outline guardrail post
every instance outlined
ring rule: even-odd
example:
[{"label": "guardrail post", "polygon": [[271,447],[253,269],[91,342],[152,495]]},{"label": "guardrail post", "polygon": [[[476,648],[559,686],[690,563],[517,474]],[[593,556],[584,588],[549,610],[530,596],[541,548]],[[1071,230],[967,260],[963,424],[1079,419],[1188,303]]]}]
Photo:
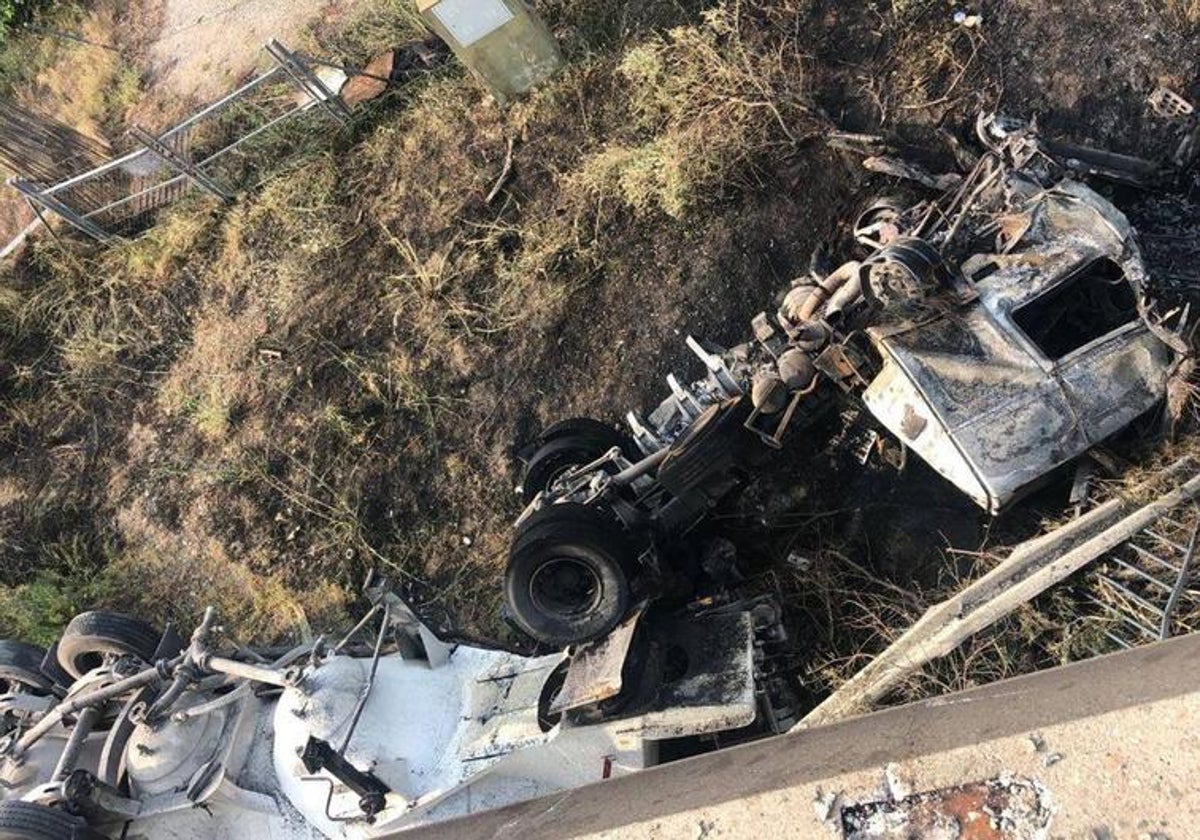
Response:
[{"label": "guardrail post", "polygon": [[234,196],[229,192],[163,141],[139,125],[134,125],[128,130],[131,136],[170,166],[186,176],[197,186],[211,193],[226,202],[233,202]]},{"label": "guardrail post", "polygon": [[81,215],[64,203],[31,183],[18,178],[12,178],[7,182],[36,207],[41,207],[54,213],[85,234],[102,243],[110,242],[113,238],[111,234],[95,222]]},{"label": "guardrail post", "polygon": [[332,92],[318,76],[311,70],[307,64],[277,40],[273,39],[266,44],[265,49],[297,85],[339,122],[346,124],[352,119],[352,112],[339,95]]}]

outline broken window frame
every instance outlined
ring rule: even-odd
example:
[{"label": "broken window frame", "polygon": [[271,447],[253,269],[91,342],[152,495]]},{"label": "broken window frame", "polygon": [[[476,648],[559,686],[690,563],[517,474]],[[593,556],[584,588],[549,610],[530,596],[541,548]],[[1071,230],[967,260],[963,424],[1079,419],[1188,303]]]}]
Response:
[{"label": "broken window frame", "polygon": [[[1147,327],[1137,303],[1137,291],[1133,288],[1124,265],[1110,256],[1100,255],[1069,272],[1030,299],[1013,308],[1007,315],[1012,328],[1042,367],[1051,371],[1066,367],[1099,348],[1125,335]],[[1103,334],[1092,339],[1060,356],[1051,356],[1043,347],[1025,328],[1019,319],[1021,313],[1055,295],[1062,294],[1064,289],[1072,284],[1080,282],[1097,264],[1107,261],[1121,272],[1121,280],[1114,282],[1126,285],[1133,297],[1134,303],[1130,320]]]}]

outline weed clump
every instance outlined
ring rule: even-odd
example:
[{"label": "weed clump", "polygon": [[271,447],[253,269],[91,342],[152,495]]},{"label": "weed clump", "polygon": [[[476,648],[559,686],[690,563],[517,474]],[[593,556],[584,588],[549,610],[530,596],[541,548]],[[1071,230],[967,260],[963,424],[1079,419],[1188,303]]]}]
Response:
[{"label": "weed clump", "polygon": [[1200,28],[1200,0],[1167,0],[1166,7],[1171,16],[1177,20],[1180,26],[1190,31]]},{"label": "weed clump", "polygon": [[724,187],[749,180],[766,157],[793,149],[810,136],[820,122],[810,107],[803,72],[803,55],[793,30],[778,23],[797,13],[779,7],[790,5],[726,2],[704,13],[700,23],[671,30],[627,51],[618,68],[629,87],[629,112],[635,136],[615,141],[585,161],[576,176],[578,185],[593,192],[618,196],[639,213],[658,209],[678,219],[691,208],[719,197]]},{"label": "weed clump", "polygon": [[430,34],[411,0],[376,0],[372,2],[356,5],[345,20],[335,27],[317,27],[309,33],[309,39],[320,52],[336,54],[356,66],[363,66],[382,51],[415,40],[424,40]]}]

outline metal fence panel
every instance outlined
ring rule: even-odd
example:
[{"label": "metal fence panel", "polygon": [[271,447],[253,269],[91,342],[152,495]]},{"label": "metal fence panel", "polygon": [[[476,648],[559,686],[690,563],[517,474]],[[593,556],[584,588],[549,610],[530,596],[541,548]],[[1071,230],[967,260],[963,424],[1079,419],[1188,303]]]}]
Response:
[{"label": "metal fence panel", "polygon": [[343,101],[322,82],[306,61],[273,39],[265,48],[276,64],[238,89],[157,136],[135,126],[130,132],[141,147],[88,171],[49,185],[16,178],[8,181],[39,209],[52,211],[78,229],[99,241],[131,235],[152,224],[158,211],[174,203],[195,186],[228,200],[238,189],[253,185],[259,174],[256,150],[288,129],[297,118],[314,110],[339,122],[348,121],[351,113]]}]

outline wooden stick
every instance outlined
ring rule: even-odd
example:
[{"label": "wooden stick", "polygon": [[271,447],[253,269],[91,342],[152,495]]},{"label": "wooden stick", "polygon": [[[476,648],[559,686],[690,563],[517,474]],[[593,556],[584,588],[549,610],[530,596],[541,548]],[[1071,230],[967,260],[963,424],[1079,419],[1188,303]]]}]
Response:
[{"label": "wooden stick", "polygon": [[513,157],[515,138],[510,136],[508,140],[506,157],[501,175],[493,188],[485,199],[485,203],[489,205],[494,201],[508,180],[512,172],[513,164]]}]

